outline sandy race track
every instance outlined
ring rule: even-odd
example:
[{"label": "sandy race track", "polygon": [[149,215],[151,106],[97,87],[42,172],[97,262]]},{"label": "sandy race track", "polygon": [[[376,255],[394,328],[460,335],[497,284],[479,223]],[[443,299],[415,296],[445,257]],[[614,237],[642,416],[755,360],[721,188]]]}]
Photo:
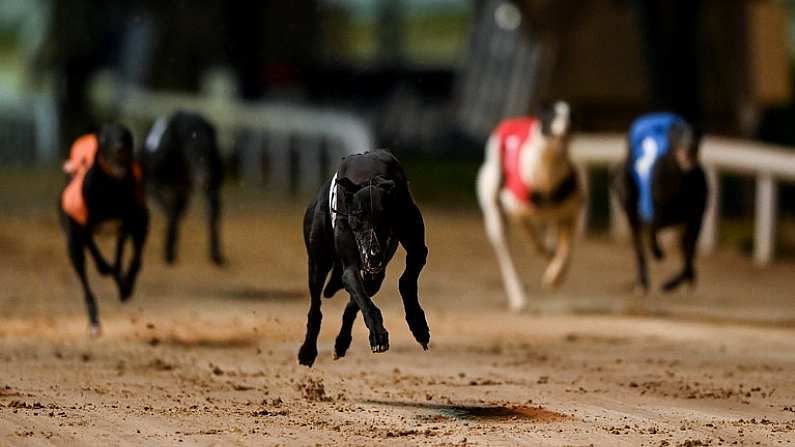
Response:
[{"label": "sandy race track", "polygon": [[[542,263],[522,252],[520,265],[534,300],[530,310],[520,315],[507,313],[495,262],[474,209],[459,212],[425,209],[431,255],[419,289],[432,331],[431,351],[423,352],[408,333],[396,287],[403,260],[393,261],[385,287],[376,300],[384,311],[392,348],[385,354],[370,354],[362,319],[357,320],[352,348],[346,358],[332,361],[331,350],[346,299],[341,293],[326,302],[317,364],[311,370],[298,365],[295,357],[303,335],[307,307],[304,253],[298,208],[251,209],[233,205],[223,228],[230,266],[218,271],[208,264],[198,205],[183,232],[179,265],[169,269],[160,261],[162,220],[157,213],[138,290],[129,304],[121,306],[110,283],[91,273],[104,325],[104,336],[89,340],[79,284],[66,260],[64,243],[51,213],[41,210],[4,215],[0,227],[0,445],[558,445],[639,446],[795,445],[795,267],[789,262],[758,270],[748,260],[727,252],[701,261],[701,285],[694,293],[638,298],[629,292],[633,268],[628,247],[601,240],[581,242],[569,280],[559,292],[545,295],[537,288]],[[653,271],[656,282],[673,269],[674,255]]]}]

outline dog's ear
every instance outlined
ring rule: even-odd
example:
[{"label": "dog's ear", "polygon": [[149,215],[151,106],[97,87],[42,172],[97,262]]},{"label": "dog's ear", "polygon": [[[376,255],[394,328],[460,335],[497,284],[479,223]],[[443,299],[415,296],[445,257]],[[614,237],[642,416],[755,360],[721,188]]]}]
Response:
[{"label": "dog's ear", "polygon": [[380,189],[384,190],[387,194],[391,193],[394,189],[396,185],[394,181],[380,175],[375,177],[375,183]]},{"label": "dog's ear", "polygon": [[359,190],[361,187],[355,184],[349,179],[345,177],[337,178],[336,182],[338,186],[342,187],[343,191],[352,194]]},{"label": "dog's ear", "polygon": [[553,102],[547,101],[543,103],[537,116],[541,123],[542,132],[545,136],[564,137],[570,132],[570,122],[571,108],[567,102],[558,100]]}]

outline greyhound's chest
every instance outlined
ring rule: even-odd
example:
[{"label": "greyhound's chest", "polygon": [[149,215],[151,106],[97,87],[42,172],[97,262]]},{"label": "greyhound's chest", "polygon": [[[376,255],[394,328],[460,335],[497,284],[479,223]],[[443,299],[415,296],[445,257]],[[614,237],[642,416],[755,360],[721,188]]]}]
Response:
[{"label": "greyhound's chest", "polygon": [[86,207],[89,211],[89,221],[92,225],[99,225],[121,220],[130,215],[138,204],[135,187],[132,181],[125,180],[121,181],[91,178],[86,179],[83,191]]}]

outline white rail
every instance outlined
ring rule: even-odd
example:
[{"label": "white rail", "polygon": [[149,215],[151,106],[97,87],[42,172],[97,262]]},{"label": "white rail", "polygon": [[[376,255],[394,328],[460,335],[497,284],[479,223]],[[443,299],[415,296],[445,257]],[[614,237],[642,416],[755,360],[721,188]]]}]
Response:
[{"label": "white rail", "polygon": [[[775,246],[775,234],[777,207],[777,181],[795,181],[795,151],[783,147],[752,141],[709,136],[703,139],[701,150],[701,160],[706,172],[710,188],[710,196],[701,237],[700,246],[703,251],[710,252],[716,247],[718,233],[720,190],[718,179],[723,171],[756,177],[754,248],[754,261],[761,265],[766,265],[773,261]],[[613,165],[622,160],[626,153],[626,140],[623,135],[607,134],[578,135],[573,139],[571,149],[573,158],[578,164],[583,165],[582,172],[587,172],[587,167],[593,165]],[[615,200],[611,197],[611,224],[614,235],[626,234],[626,223],[621,217]]]},{"label": "white rail", "polygon": [[[267,178],[269,190],[283,191],[294,182],[302,192],[312,192],[324,180],[327,173],[321,173],[324,156],[327,165],[335,166],[337,158],[373,148],[373,138],[369,126],[360,118],[342,111],[266,102],[247,102],[223,97],[219,98],[172,92],[154,92],[132,86],[122,86],[115,84],[106,86],[104,91],[122,92],[119,94],[102,94],[102,89],[93,95],[94,104],[101,108],[116,111],[122,119],[150,123],[157,118],[179,110],[189,110],[203,114],[214,123],[227,147],[231,146],[231,141],[243,131],[251,132],[241,150],[241,167],[244,180],[261,183],[263,178]],[[291,167],[293,157],[297,158],[297,179],[291,179]],[[269,172],[262,172],[264,152],[268,160]]]}]

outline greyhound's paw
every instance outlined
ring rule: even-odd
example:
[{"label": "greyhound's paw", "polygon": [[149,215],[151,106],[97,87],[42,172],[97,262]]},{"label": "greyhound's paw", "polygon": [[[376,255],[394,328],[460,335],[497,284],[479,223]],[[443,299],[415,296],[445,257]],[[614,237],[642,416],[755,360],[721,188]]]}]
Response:
[{"label": "greyhound's paw", "polygon": [[692,290],[694,286],[694,282],[693,278],[683,274],[680,274],[673,277],[664,283],[661,288],[661,291],[665,293],[671,293],[675,291],[683,282],[687,282]]},{"label": "greyhound's paw", "polygon": [[172,266],[177,263],[176,262],[176,255],[173,253],[166,253],[164,256],[164,261],[167,265]]},{"label": "greyhound's paw", "polygon": [[102,335],[102,331],[101,327],[99,323],[94,323],[90,324],[88,329],[88,333],[91,338],[96,338]]},{"label": "greyhound's paw", "polygon": [[134,287],[132,281],[123,280],[119,282],[119,293],[121,303],[127,302],[131,298],[133,291]]},{"label": "greyhound's paw", "polygon": [[406,315],[406,320],[411,331],[416,341],[422,346],[424,350],[428,351],[428,344],[430,341],[430,332],[424,311],[420,310]]},{"label": "greyhound's paw", "polygon": [[527,308],[527,304],[525,299],[519,299],[515,300],[511,299],[510,301],[509,299],[509,308],[512,312],[517,313],[519,313],[523,311]]},{"label": "greyhound's paw", "polygon": [[371,350],[374,353],[381,353],[386,352],[389,348],[388,332],[382,328],[380,331],[371,331],[369,336],[370,340]]},{"label": "greyhound's paw", "polygon": [[351,337],[337,337],[335,344],[333,357],[334,361],[344,357],[351,343]]},{"label": "greyhound's paw", "polygon": [[563,278],[563,274],[557,273],[545,273],[542,278],[542,288],[546,291],[552,291],[556,290],[560,287]]},{"label": "greyhound's paw", "polygon": [[96,265],[97,271],[103,276],[107,276],[116,273],[116,269],[112,266],[106,262],[97,262]]},{"label": "greyhound's paw", "polygon": [[298,354],[298,358],[299,364],[304,366],[311,367],[313,364],[318,354],[316,346],[312,346],[304,344],[301,347]]}]

